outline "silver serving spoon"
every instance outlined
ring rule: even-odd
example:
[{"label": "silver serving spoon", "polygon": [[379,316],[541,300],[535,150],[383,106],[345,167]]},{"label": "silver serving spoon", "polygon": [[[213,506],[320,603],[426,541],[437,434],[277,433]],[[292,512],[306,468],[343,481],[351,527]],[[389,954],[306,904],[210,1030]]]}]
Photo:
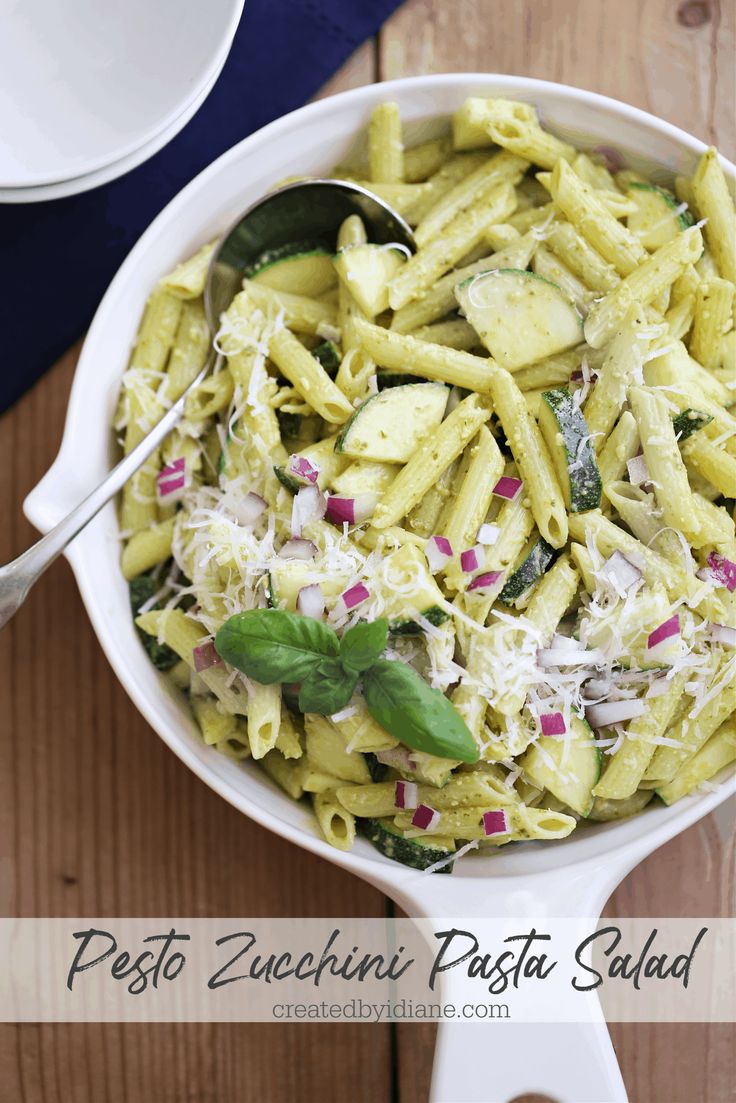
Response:
[{"label": "silver serving spoon", "polygon": [[[346,217],[357,213],[364,221],[369,241],[381,244],[397,241],[414,251],[416,246],[411,230],[402,217],[375,195],[356,184],[328,179],[317,179],[284,186],[252,204],[223,236],[211,259],[204,294],[205,313],[212,337],[217,333],[219,319],[240,288],[244,270],[266,252],[306,239],[323,242],[328,249],[335,251],[339,227]],[[182,417],[187,397],[211,371],[220,366],[223,358],[213,348],[205,365],[184,392],[146,436],[75,509],[46,535],[17,558],[0,569],[0,629],[11,619],[38,578],[109,500],[119,491]]]}]

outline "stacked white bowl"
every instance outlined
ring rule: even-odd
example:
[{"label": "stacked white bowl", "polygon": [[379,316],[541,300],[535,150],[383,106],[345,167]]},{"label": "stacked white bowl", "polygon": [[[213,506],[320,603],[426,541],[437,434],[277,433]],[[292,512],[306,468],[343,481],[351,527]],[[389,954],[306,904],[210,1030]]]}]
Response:
[{"label": "stacked white bowl", "polygon": [[217,0],[184,4],[179,0],[57,0],[0,0],[0,203],[25,203],[58,198],[88,190],[124,174],[153,155],[176,135],[204,102],[225,63],[242,11],[244,0]]}]

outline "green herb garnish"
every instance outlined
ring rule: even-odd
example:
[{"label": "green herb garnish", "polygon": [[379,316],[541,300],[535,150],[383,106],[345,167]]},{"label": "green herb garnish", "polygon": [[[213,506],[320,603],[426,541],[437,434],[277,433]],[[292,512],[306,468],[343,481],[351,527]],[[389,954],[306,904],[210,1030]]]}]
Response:
[{"label": "green herb garnish", "polygon": [[260,609],[234,615],[220,627],[215,640],[216,651],[228,663],[262,684],[302,682],[298,700],[300,710],[330,715],[347,705],[361,676],[367,710],[385,730],[412,749],[442,757],[475,763],[480,754],[468,727],[442,692],[429,686],[411,666],[382,658],[388,636],[388,625],[385,619],[359,624],[347,630],[340,641],[333,628],[312,618],[276,609]]}]

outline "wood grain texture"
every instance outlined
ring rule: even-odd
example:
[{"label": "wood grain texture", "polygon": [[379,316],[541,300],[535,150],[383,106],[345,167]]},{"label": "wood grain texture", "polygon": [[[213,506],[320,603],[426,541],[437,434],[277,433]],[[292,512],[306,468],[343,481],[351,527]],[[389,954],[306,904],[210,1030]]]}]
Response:
[{"label": "wood grain texture", "polygon": [[[137,714],[111,672],[87,621],[67,564],[55,564],[0,641],[0,905],[5,915],[379,915],[385,903],[374,890],[243,818],[185,769]],[[363,46],[322,93],[411,73],[469,70],[525,73],[601,91],[651,110],[734,153],[734,6],[709,0],[618,0],[614,5],[595,0],[409,0],[387,25],[377,43]],[[392,1031],[379,1026],[152,1025],[78,1025],[0,1026],[0,1102],[5,1103],[279,1103],[298,1099],[303,1103],[425,1103],[434,1041],[432,1027],[406,1026],[395,1032],[399,1079],[392,1090]],[[724,1027],[616,1025],[613,1033],[632,1103],[724,1103],[736,1082],[734,1032]],[[712,817],[655,854],[628,878],[609,904],[611,915],[728,914],[733,912],[733,857]],[[76,353],[74,349],[0,423],[0,562],[17,553],[35,537],[19,506],[56,454]]]}]

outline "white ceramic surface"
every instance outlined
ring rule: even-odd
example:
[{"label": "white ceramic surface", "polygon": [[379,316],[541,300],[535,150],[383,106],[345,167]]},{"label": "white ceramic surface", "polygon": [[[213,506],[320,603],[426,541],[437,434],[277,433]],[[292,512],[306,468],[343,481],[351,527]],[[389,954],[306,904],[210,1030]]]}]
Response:
[{"label": "white ceramic surface", "polygon": [[170,126],[130,154],[92,172],[55,183],[21,188],[0,188],[0,204],[24,204],[48,201],[89,191],[124,175],[155,155],[179,133],[205,102],[217,81],[228,55],[227,48],[222,55],[218,67],[208,83],[194,100]]},{"label": "white ceramic surface", "polygon": [[210,0],[205,4],[182,4],[177,0],[128,0],[123,4],[105,0],[0,0],[0,117],[3,131],[0,146],[0,186],[4,188],[38,186],[78,177],[126,157],[170,127],[211,82],[231,42],[242,11],[243,0]]},{"label": "white ceramic surface", "polygon": [[[667,180],[673,172],[691,172],[704,145],[680,130],[619,102],[568,87],[509,76],[455,74],[406,79],[357,89],[308,106],[264,128],[218,159],[176,197],[147,230],[122,266],[97,312],[81,355],[71,395],[64,438],[57,461],[24,503],[27,516],[41,531],[48,531],[108,471],[115,454],[108,426],[128,353],[147,294],[159,277],[226,226],[246,206],[280,179],[295,172],[322,173],[344,156],[375,105],[388,98],[398,101],[412,140],[438,132],[437,117],[447,116],[470,94],[503,95],[536,103],[549,128],[588,149],[602,143],[619,147],[630,165]],[[639,860],[736,791],[734,779],[725,780],[717,791],[691,797],[670,808],[655,806],[632,820],[587,827],[564,841],[504,848],[497,854],[458,862],[452,877],[430,877],[387,860],[361,838],[351,853],[336,852],[319,837],[309,809],[291,801],[252,765],[238,766],[202,745],[189,714],[146,659],[130,618],[127,589],[118,567],[119,544],[114,506],[110,505],[73,543],[67,552],[93,625],[112,666],[138,708],[175,753],[219,794],[263,825],[367,880],[416,916],[598,916],[607,896]],[[616,1103],[626,1097],[605,1026],[534,1027],[505,1025],[498,1039],[484,1027],[443,1025],[440,1032],[432,1090],[435,1101],[506,1100],[523,1091],[542,1090],[567,1101]],[[491,1081],[487,1073],[494,1045],[500,1048]]]}]

